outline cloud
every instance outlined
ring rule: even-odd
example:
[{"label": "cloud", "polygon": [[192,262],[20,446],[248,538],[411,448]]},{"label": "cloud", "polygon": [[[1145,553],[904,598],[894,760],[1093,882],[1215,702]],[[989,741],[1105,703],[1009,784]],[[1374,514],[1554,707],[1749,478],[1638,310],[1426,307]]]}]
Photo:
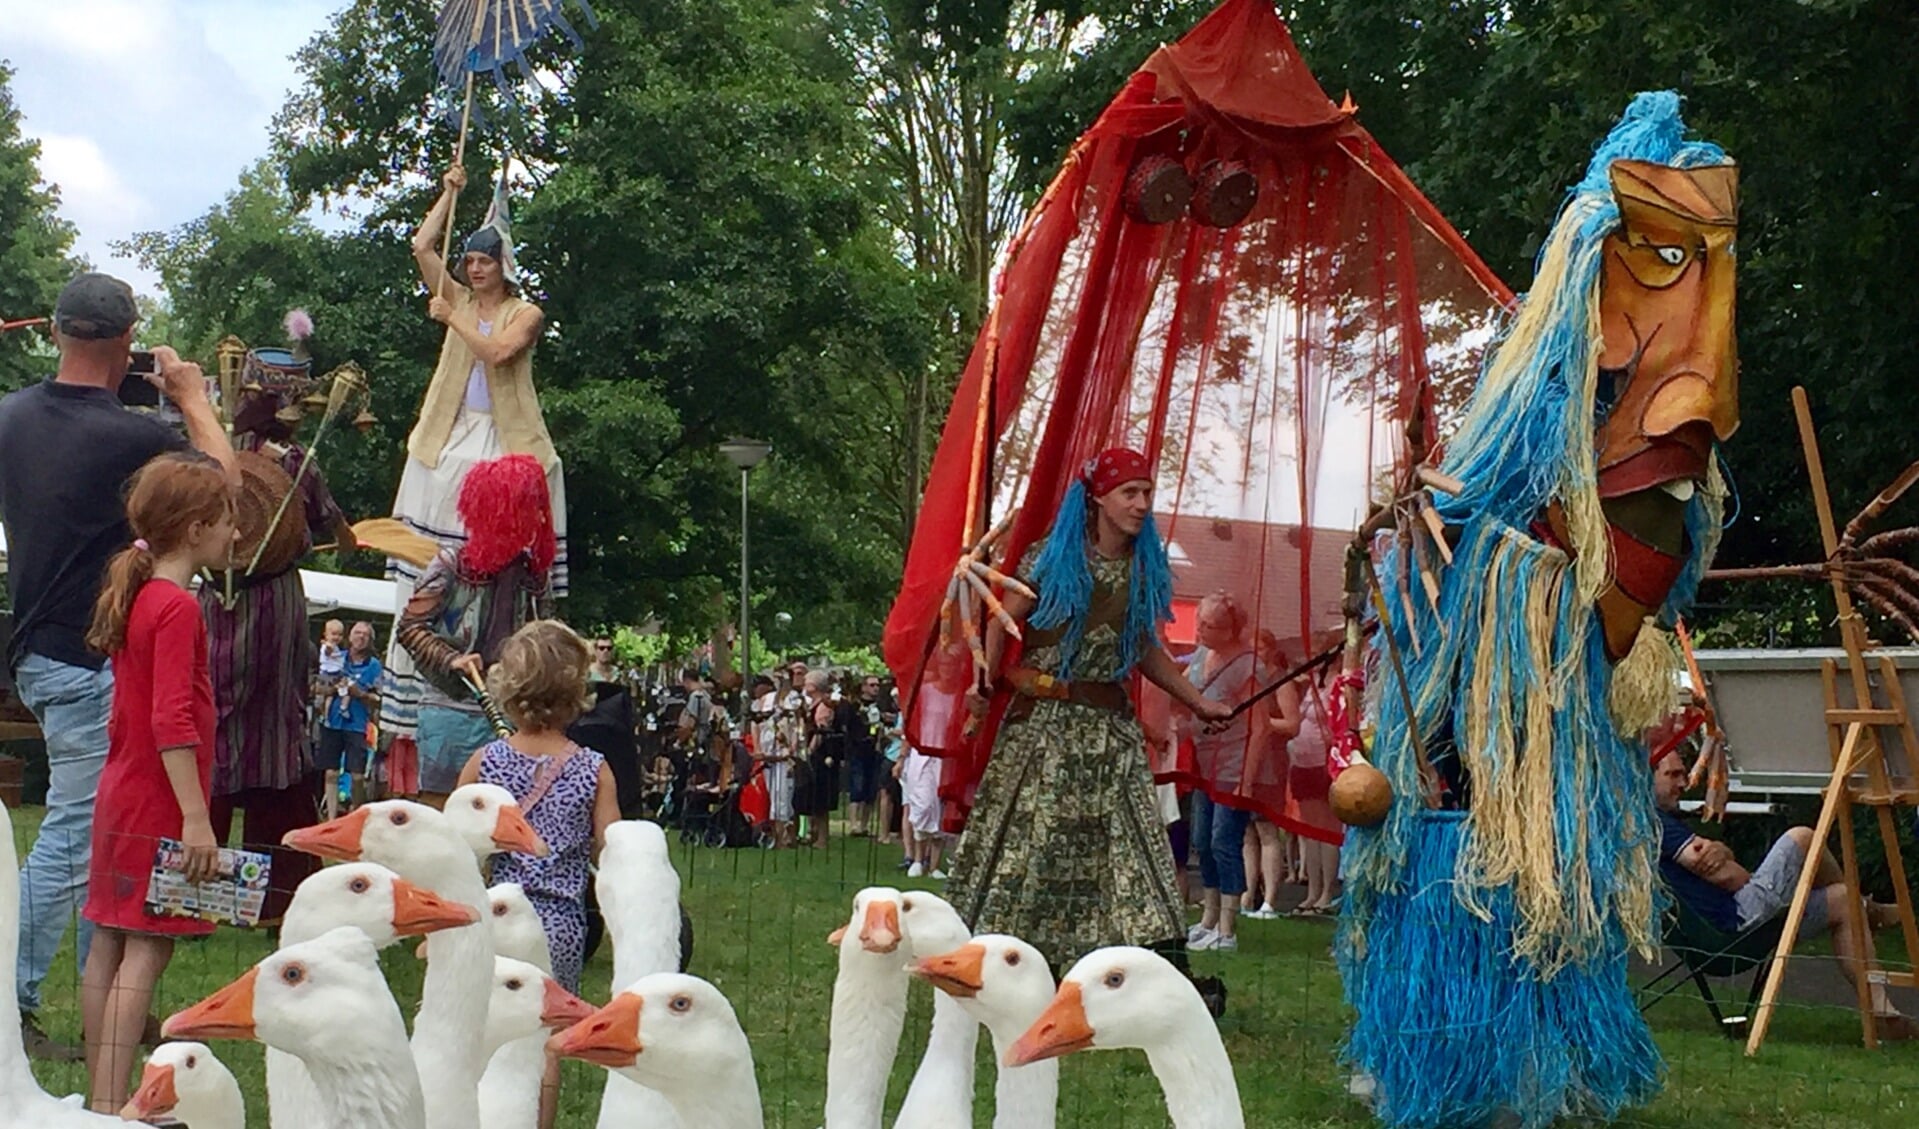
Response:
[{"label": "cloud", "polygon": [[208,211],[235,186],[239,173],[268,151],[270,121],[298,77],[290,56],[324,26],[340,0],[0,0],[0,26],[8,29],[0,51],[14,67],[13,93],[28,132],[43,144],[42,174],[62,191],[61,213],[80,229],[75,248],[98,266],[121,274],[143,291],[158,291],[157,278],[110,251],[110,244],[142,230],[176,226]]}]

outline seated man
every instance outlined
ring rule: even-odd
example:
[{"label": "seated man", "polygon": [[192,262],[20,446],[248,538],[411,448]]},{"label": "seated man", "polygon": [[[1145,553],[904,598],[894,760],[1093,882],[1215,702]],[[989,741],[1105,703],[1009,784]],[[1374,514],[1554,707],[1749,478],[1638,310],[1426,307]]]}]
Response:
[{"label": "seated man", "polygon": [[[1661,874],[1674,896],[1710,924],[1729,935],[1744,932],[1786,912],[1813,842],[1813,831],[1804,825],[1790,828],[1774,842],[1756,871],[1742,867],[1726,844],[1697,836],[1679,817],[1679,803],[1689,775],[1684,759],[1676,748],[1666,752],[1654,765],[1654,790],[1661,821],[1659,860]],[[1838,862],[1822,849],[1813,890],[1805,908],[1800,936],[1823,927],[1829,931],[1842,973],[1856,986],[1864,965],[1852,929],[1853,914],[1865,913],[1872,929],[1891,928],[1896,922],[1895,909],[1849,898]],[[1880,1039],[1907,1039],[1919,1034],[1919,1028],[1893,1007],[1882,984],[1868,987]]]}]

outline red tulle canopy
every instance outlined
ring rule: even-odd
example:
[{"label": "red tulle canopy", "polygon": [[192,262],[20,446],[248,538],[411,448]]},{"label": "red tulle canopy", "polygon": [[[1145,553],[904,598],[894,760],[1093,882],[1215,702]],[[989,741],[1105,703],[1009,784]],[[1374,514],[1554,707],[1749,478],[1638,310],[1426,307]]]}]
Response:
[{"label": "red tulle canopy", "polygon": [[[1156,467],[1156,518],[1174,567],[1176,617],[1165,642],[1177,657],[1193,646],[1203,598],[1224,593],[1242,610],[1237,638],[1214,638],[1216,654],[1254,650],[1261,678],[1302,661],[1316,635],[1337,626],[1344,546],[1406,458],[1409,420],[1426,427],[1463,399],[1497,312],[1512,296],[1357,122],[1354,106],[1334,104],[1315,81],[1268,0],[1227,0],[1176,43],[1154,52],[1076,145],[1005,256],[995,306],[965,368],[934,460],[899,593],[886,625],[885,656],[905,693],[909,741],[944,758],[949,827],[958,829],[990,747],[992,724],[966,735],[960,699],[971,676],[971,654],[958,638],[942,647],[937,621],[955,562],[989,526],[1017,513],[996,560],[1014,563],[1048,528],[1072,475],[1089,456],[1116,444],[1143,450]],[[1193,726],[1154,689],[1135,693],[1161,778],[1207,789],[1217,799],[1326,839],[1338,836],[1323,801],[1324,753],[1311,734],[1312,694],[1306,695],[1307,739],[1288,740],[1260,706],[1222,770],[1216,741],[1202,769],[1191,760]],[[1128,188],[1171,163],[1197,185],[1193,205],[1169,219],[1143,208]],[[1222,227],[1207,194],[1221,169],[1252,174],[1258,198],[1241,221]]]}]

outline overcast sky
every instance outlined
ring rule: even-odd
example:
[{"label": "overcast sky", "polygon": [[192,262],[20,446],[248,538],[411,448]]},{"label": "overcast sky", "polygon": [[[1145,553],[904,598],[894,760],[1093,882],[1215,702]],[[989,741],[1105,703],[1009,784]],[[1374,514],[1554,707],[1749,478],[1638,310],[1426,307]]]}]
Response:
[{"label": "overcast sky", "polygon": [[110,252],[109,243],[140,231],[172,227],[205,213],[233,188],[240,172],[268,151],[268,125],[297,79],[292,57],[347,0],[0,0],[0,57],[13,67],[12,91],[27,134],[41,142],[41,175],[61,191],[60,213],[78,227],[77,250],[100,268],[122,275],[144,293],[157,291],[157,279]]}]

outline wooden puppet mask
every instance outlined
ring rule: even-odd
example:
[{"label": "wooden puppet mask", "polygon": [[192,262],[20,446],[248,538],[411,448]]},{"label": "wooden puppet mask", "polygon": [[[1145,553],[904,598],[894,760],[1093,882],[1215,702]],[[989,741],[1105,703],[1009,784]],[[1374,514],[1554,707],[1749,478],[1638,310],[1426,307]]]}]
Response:
[{"label": "wooden puppet mask", "polygon": [[1684,169],[1647,162],[1621,160],[1610,166],[1611,181],[1622,223],[1604,242],[1600,297],[1603,344],[1599,360],[1602,400],[1610,398],[1613,406],[1599,429],[1598,488],[1603,499],[1669,484],[1705,481],[1714,441],[1727,440],[1738,427],[1734,262],[1738,172],[1733,164]]},{"label": "wooden puppet mask", "polygon": [[1737,362],[1734,335],[1737,170],[1732,164],[1686,169],[1624,159],[1611,165],[1610,176],[1622,223],[1604,242],[1599,302],[1603,339],[1599,361],[1600,397],[1611,405],[1598,429],[1598,489],[1610,528],[1614,580],[1598,604],[1609,656],[1616,661],[1630,650],[1643,618],[1661,607],[1688,554],[1684,518],[1690,497],[1707,480],[1715,442],[1729,438],[1738,427]]}]

